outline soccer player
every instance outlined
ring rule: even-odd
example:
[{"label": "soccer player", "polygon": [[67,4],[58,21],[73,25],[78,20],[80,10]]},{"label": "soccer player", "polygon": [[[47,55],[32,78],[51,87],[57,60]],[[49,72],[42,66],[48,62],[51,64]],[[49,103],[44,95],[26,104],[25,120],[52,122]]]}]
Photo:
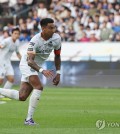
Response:
[{"label": "soccer player", "polygon": [[[60,56],[61,48],[61,38],[56,32],[56,28],[53,19],[49,18],[45,18],[40,21],[41,29],[42,27],[42,32],[41,32],[37,34],[30,40],[28,48],[26,54],[22,56],[22,58],[20,64],[20,69],[22,74],[20,90],[19,91],[15,90],[9,90],[2,89],[0,90],[0,94],[7,96],[7,97],[15,99],[20,101],[24,101],[27,99],[31,92],[32,92],[29,102],[28,113],[24,123],[26,125],[33,125],[37,124],[33,121],[33,115],[36,107],[41,95],[43,88],[43,86],[38,76],[38,74],[39,72],[43,74],[46,78],[53,78],[53,84],[57,86],[60,80],[60,72],[61,60]],[[47,59],[52,51],[53,50],[54,50],[55,56],[54,61],[55,59],[56,74],[54,78],[53,76],[53,72],[50,70],[46,70],[41,67],[42,63]]]},{"label": "soccer player", "polygon": [[19,42],[18,37],[19,39],[20,32],[19,28],[15,28],[12,31],[12,33],[11,37],[5,38],[0,44],[0,85],[2,85],[5,77],[6,75],[7,80],[4,86],[5,89],[11,89],[12,86],[14,81],[14,74],[13,67],[12,67],[10,58],[11,58],[13,52],[15,51],[19,59],[21,59],[21,56],[19,52]]}]

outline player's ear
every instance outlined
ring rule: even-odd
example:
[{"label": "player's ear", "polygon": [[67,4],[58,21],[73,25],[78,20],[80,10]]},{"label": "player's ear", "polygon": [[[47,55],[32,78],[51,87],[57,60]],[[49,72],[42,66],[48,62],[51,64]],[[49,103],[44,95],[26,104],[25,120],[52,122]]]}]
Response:
[{"label": "player's ear", "polygon": [[43,31],[45,30],[45,26],[40,27],[42,28],[42,32]]}]

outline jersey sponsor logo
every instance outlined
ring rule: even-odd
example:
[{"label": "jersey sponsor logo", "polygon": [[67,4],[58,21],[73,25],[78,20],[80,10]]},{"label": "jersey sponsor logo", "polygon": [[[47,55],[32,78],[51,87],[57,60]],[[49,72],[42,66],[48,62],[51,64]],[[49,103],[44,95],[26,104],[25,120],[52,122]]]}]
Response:
[{"label": "jersey sponsor logo", "polygon": [[53,45],[52,42],[47,43],[49,44],[45,44],[41,46],[40,46],[36,49],[36,53],[45,54],[45,53],[49,54],[53,49]]},{"label": "jersey sponsor logo", "polygon": [[46,48],[42,49],[38,48],[36,51],[36,53],[42,53],[40,54],[50,53],[53,49],[54,48],[50,48],[46,47],[48,48],[44,47]]},{"label": "jersey sponsor logo", "polygon": [[36,53],[45,54],[45,53],[49,53],[53,50],[37,50]]},{"label": "jersey sponsor logo", "polygon": [[36,43],[30,42],[29,41],[29,45],[34,46],[35,44]]},{"label": "jersey sponsor logo", "polygon": [[15,51],[15,47],[10,47],[9,49],[9,53],[10,51],[11,53]]}]

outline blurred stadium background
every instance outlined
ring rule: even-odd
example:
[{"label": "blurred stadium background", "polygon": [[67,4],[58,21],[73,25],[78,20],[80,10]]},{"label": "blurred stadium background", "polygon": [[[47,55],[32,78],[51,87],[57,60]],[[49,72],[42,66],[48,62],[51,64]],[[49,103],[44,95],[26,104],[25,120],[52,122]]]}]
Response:
[{"label": "blurred stadium background", "polygon": [[[61,56],[62,58],[61,75],[60,90],[58,90],[58,93],[54,93],[55,89],[53,88],[50,80],[46,80],[43,76],[40,76],[44,85],[50,86],[52,87],[51,91],[46,91],[43,94],[43,99],[40,110],[42,117],[39,116],[38,111],[36,116],[38,120],[40,118],[43,129],[47,123],[47,130],[42,130],[42,133],[48,134],[57,133],[71,133],[77,134],[81,133],[86,134],[89,132],[89,134],[98,133],[95,128],[95,124],[96,120],[101,119],[112,121],[116,121],[120,122],[118,118],[120,113],[119,106],[119,90],[115,89],[120,87],[120,17],[120,0],[0,0],[0,41],[8,37],[11,33],[11,29],[16,26],[20,27],[21,32],[20,39],[20,50],[21,54],[24,54],[28,43],[33,36],[41,30],[39,22],[42,18],[49,17],[53,18],[57,27],[57,32],[61,35],[62,41],[62,52]],[[15,71],[15,85],[19,85],[21,76],[19,69],[19,61],[14,53],[11,60]],[[53,62],[54,56],[53,52],[49,58],[43,66],[43,68],[54,69],[54,64]],[[11,101],[6,107],[2,106],[1,114],[9,108],[14,104],[19,110],[19,106],[17,102]],[[16,130],[16,134],[17,134],[20,128],[14,123],[9,124],[11,134]],[[111,134],[116,131],[116,134],[118,134],[120,130],[110,130],[108,128],[101,132],[107,134],[107,133]],[[0,126],[3,126],[2,133],[9,134],[9,130],[5,129],[5,127],[2,122]],[[16,121],[17,114],[15,118],[11,113],[7,115],[8,119],[12,116],[11,118]],[[61,132],[56,129],[48,129],[49,127],[64,128]],[[34,132],[39,133],[38,129],[36,129],[28,134],[34,134]],[[21,111],[24,115],[24,108],[17,112],[19,116]],[[49,116],[49,112],[52,112],[56,115],[54,119],[51,114]],[[47,118],[51,121],[44,122],[46,119],[46,115],[48,115]],[[4,123],[8,124],[6,118],[1,117],[6,120]],[[21,105],[26,108],[26,103]],[[16,126],[16,129],[14,129],[11,125]],[[24,133],[24,127],[23,129],[20,134]],[[49,105],[52,105],[52,111],[49,106]],[[70,87],[67,89],[62,87]],[[69,96],[70,94],[70,98],[66,98]],[[45,109],[49,109],[47,112]],[[46,112],[45,116],[43,112]]]},{"label": "blurred stadium background", "polygon": [[[41,30],[39,22],[42,18],[49,17],[53,18],[57,27],[57,32],[61,35],[62,39],[62,67],[61,69],[62,73],[61,82],[60,86],[67,86],[90,87],[107,87],[105,88],[114,87],[120,87],[120,81],[119,83],[120,75],[119,61],[120,59],[120,23],[120,0],[60,0],[62,1],[54,0],[53,1],[47,0],[0,0],[0,41],[8,37],[11,33],[11,29],[16,26],[20,27],[21,32],[20,39],[20,46],[21,54],[23,54],[27,48],[27,44],[33,36]],[[15,69],[15,77],[16,79],[15,84],[19,84],[21,75],[18,66],[19,62],[15,54],[12,57],[13,65]],[[43,66],[46,68],[53,69],[54,66],[52,62],[54,58],[52,53],[47,62]],[[44,84],[51,85],[45,78],[41,78]]]}]

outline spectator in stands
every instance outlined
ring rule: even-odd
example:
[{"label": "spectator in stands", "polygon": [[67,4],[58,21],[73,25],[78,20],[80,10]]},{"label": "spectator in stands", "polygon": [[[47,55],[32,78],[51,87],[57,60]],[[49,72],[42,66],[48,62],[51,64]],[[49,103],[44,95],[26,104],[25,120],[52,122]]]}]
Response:
[{"label": "spectator in stands", "polygon": [[114,41],[116,42],[120,42],[120,33],[116,33],[118,34],[115,34]]},{"label": "spectator in stands", "polygon": [[89,12],[86,10],[84,10],[81,17],[81,22],[84,26],[85,28],[88,24],[89,16]]},{"label": "spectator in stands", "polygon": [[110,40],[108,41],[112,40],[114,33],[112,29],[111,28],[107,28],[107,25],[106,24],[108,23],[104,22],[101,27],[100,39],[103,41],[107,41]]},{"label": "spectator in stands", "polygon": [[41,18],[39,19],[46,18],[48,16],[48,12],[46,6],[45,8],[45,3],[44,2],[40,2],[38,5],[38,10],[37,8],[38,16],[39,17]]},{"label": "spectator in stands", "polygon": [[38,13],[36,9],[35,11],[34,9],[33,14],[32,20],[36,20],[39,24],[40,21],[40,18],[38,17]]},{"label": "spectator in stands", "polygon": [[88,25],[89,25],[91,30],[95,29],[94,28],[94,26],[95,24],[92,16],[90,16],[88,20]]},{"label": "spectator in stands", "polygon": [[120,33],[120,27],[119,23],[115,23],[113,27],[112,28],[115,33]]},{"label": "spectator in stands", "polygon": [[94,31],[91,31],[89,41],[92,42],[98,42],[100,40],[97,39]]},{"label": "spectator in stands", "polygon": [[93,18],[95,23],[98,25],[100,25],[99,18],[99,14],[96,14]]},{"label": "spectator in stands", "polygon": [[68,31],[69,29],[68,36],[68,41],[74,41],[75,39],[75,32],[72,26],[70,27],[69,27]]},{"label": "spectator in stands", "polygon": [[19,40],[22,41],[27,42],[31,40],[30,33],[29,34],[28,30],[22,30]]},{"label": "spectator in stands", "polygon": [[99,41],[100,39],[100,32],[101,32],[98,24],[96,22],[94,25],[94,29],[93,30],[95,34],[95,36]]},{"label": "spectator in stands", "polygon": [[90,26],[87,26],[85,29],[86,34],[89,39],[91,32]]},{"label": "spectator in stands", "polygon": [[100,24],[104,22],[105,20],[106,15],[106,11],[102,9],[101,9],[99,14],[100,14],[99,20]]},{"label": "spectator in stands", "polygon": [[97,10],[96,6],[95,8],[95,3],[93,2],[90,3],[89,16],[94,16],[96,14]]},{"label": "spectator in stands", "polygon": [[115,12],[114,15],[114,21],[115,25],[116,23],[120,25],[120,13],[119,12]]},{"label": "spectator in stands", "polygon": [[109,14],[112,13],[116,12],[115,11],[115,10],[112,3],[108,3],[108,10],[107,10]]},{"label": "spectator in stands", "polygon": [[77,41],[84,42],[90,42],[90,40],[87,36],[85,32],[82,33],[82,38],[79,40]]},{"label": "spectator in stands", "polygon": [[28,17],[26,21],[27,29],[29,29],[30,30],[34,28],[34,23],[30,17],[29,18]]},{"label": "spectator in stands", "polygon": [[84,26],[85,25],[81,24],[80,23],[78,31],[76,35],[76,41],[79,41],[83,36]]},{"label": "spectator in stands", "polygon": [[[60,0],[62,1],[57,0],[53,0],[48,11],[47,6],[44,2],[39,1],[38,4],[35,5],[30,8],[33,8],[29,10],[28,13],[23,13],[25,14],[20,16],[23,18],[19,20],[18,25],[19,25],[21,30],[23,29],[24,25],[25,22],[27,26],[27,30],[30,30],[31,34],[30,36],[32,36],[37,33],[40,29],[40,27],[38,24],[41,18],[48,17],[53,18],[58,29],[59,34],[61,35],[64,41],[71,41],[71,39],[69,39],[68,35],[72,36],[72,41],[79,41],[83,36],[83,32],[86,32],[87,37],[90,38],[90,33],[92,29],[95,33],[95,37],[99,40],[102,41],[109,40],[109,41],[114,38],[113,33],[119,33],[120,21],[120,0]],[[21,9],[23,10],[30,5],[30,3],[37,3],[32,0],[22,1],[24,0],[17,0],[17,5],[12,8],[15,8],[15,14],[17,12],[16,11],[20,11],[21,7],[25,7]],[[74,36],[71,35],[71,28],[72,26],[74,32]],[[105,21],[106,23],[106,28],[102,28],[104,24]],[[14,25],[9,26],[7,25],[9,27],[10,31]],[[9,0],[14,4],[16,0],[12,1],[13,0]],[[24,15],[28,16],[28,19],[26,16],[23,20]],[[25,5],[27,1],[27,6],[25,6]]]}]

